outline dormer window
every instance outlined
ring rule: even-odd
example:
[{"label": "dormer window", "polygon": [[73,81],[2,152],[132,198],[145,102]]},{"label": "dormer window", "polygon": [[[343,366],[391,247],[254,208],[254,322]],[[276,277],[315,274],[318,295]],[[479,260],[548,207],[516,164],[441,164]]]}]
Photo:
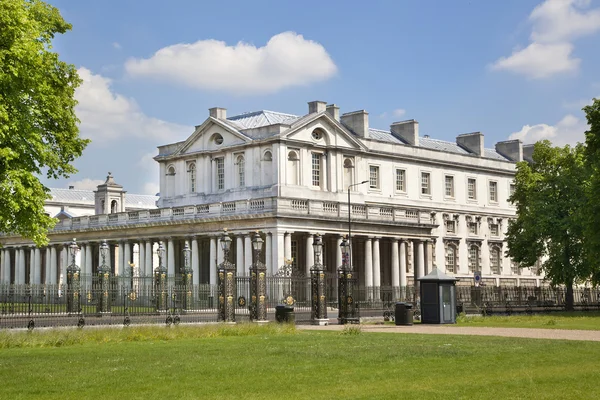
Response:
[{"label": "dormer window", "polygon": [[312,133],[312,138],[317,141],[323,139],[324,135],[322,130],[320,129],[314,129]]},{"label": "dormer window", "polygon": [[223,137],[219,133],[215,133],[213,136],[213,140],[216,145],[220,145],[223,144]]}]

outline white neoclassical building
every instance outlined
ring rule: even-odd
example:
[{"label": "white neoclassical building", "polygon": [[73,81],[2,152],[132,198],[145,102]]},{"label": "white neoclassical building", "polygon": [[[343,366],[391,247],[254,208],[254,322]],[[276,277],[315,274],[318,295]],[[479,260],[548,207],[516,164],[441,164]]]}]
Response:
[{"label": "white neoclassical building", "polygon": [[515,209],[507,200],[512,190],[516,164],[532,150],[517,140],[496,143],[491,149],[484,145],[484,136],[478,132],[458,135],[453,143],[419,135],[419,122],[412,120],[393,123],[387,131],[369,127],[369,114],[364,110],[341,114],[338,107],[319,101],[308,102],[307,115],[299,116],[269,111],[260,111],[227,117],[225,108],[210,108],[208,117],[185,141],[160,146],[155,160],[160,164],[160,195],[154,208],[150,205],[126,207],[128,196],[110,175],[94,194],[94,215],[67,216],[49,233],[50,245],[40,250],[21,237],[1,236],[0,277],[3,283],[57,283],[66,270],[65,244],[75,236],[81,247],[82,274],[92,274],[97,270],[99,241],[106,239],[111,243],[114,274],[123,274],[128,263],[134,263],[140,275],[150,275],[156,266],[155,248],[158,242],[164,242],[169,276],[178,276],[182,261],[182,251],[186,243],[190,246],[194,283],[216,283],[216,267],[223,257],[218,241],[225,227],[233,239],[232,259],[240,275],[246,275],[252,261],[251,234],[260,230],[265,240],[264,258],[268,273],[275,274],[286,264],[300,274],[307,274],[314,261],[312,244],[315,233],[323,236],[325,265],[331,273],[343,263],[340,244],[351,228],[352,248],[351,260],[361,287],[400,287],[413,285],[415,277],[426,275],[434,266],[461,279],[461,284],[471,284],[475,271],[480,271],[486,285],[539,286],[541,277],[533,270],[516,268],[505,255],[504,233],[509,219],[515,217]]}]

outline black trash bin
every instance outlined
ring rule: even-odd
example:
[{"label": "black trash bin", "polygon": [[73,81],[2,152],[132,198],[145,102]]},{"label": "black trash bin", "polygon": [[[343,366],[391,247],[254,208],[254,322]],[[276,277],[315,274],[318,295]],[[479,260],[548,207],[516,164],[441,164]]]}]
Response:
[{"label": "black trash bin", "polygon": [[277,322],[281,323],[285,322],[286,323],[295,323],[295,320],[294,307],[289,305],[277,305],[276,308],[276,312],[275,316]]},{"label": "black trash bin", "polygon": [[413,318],[412,303],[399,302],[395,304],[395,325],[409,325],[407,326],[413,325]]}]

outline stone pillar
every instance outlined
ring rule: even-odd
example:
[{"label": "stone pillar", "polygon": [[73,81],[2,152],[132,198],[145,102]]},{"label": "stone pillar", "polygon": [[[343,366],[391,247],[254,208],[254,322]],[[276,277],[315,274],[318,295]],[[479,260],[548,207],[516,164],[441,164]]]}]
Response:
[{"label": "stone pillar", "polygon": [[322,188],[324,191],[328,191],[328,172],[327,159],[328,157],[326,152],[322,157],[322,175],[321,177],[323,182],[322,183]]},{"label": "stone pillar", "polygon": [[35,261],[35,248],[31,247],[33,248],[30,248],[29,269],[30,272],[29,276],[29,280],[28,284],[32,285],[33,283],[34,285],[35,266],[36,262]]},{"label": "stone pillar", "polygon": [[221,264],[223,262],[224,258],[224,254],[221,241],[221,237],[217,237],[216,246],[216,250],[217,258],[216,260],[217,266]]},{"label": "stone pillar", "polygon": [[132,260],[131,253],[131,244],[129,241],[125,241],[124,244],[124,250],[123,254],[124,260],[124,269],[125,273],[124,275],[128,277],[132,277],[133,275],[132,266],[131,268],[130,264]]},{"label": "stone pillar", "polygon": [[4,278],[6,283],[10,284],[11,282],[11,267],[10,269],[11,263],[11,258],[10,249],[6,249],[5,254],[5,270],[4,268],[5,273]]},{"label": "stone pillar", "polygon": [[249,269],[252,265],[253,263],[252,259],[253,251],[251,240],[251,236],[248,234],[244,236],[244,261],[245,269],[244,273],[249,273]]},{"label": "stone pillar", "polygon": [[277,273],[284,264],[284,232],[278,232],[276,229],[273,233],[272,244],[272,248],[273,262],[272,266],[273,268],[271,272],[273,274]]},{"label": "stone pillar", "polygon": [[36,247],[34,250],[34,270],[32,283],[35,284],[41,284],[41,267],[42,269],[41,260],[41,253],[40,249]]},{"label": "stone pillar", "polygon": [[315,263],[314,257],[313,240],[313,234],[309,233],[306,238],[305,250],[306,264],[305,269],[306,267],[306,276],[310,277],[311,271],[311,269]]},{"label": "stone pillar", "polygon": [[68,262],[68,247],[67,249],[68,244],[64,244],[62,250],[61,249],[60,260],[60,267],[59,280],[59,284],[64,285],[67,283],[66,278]]},{"label": "stone pillar", "polygon": [[365,285],[367,292],[367,299],[372,299],[373,275],[373,264],[372,243],[372,239],[368,237],[365,241]]},{"label": "stone pillar", "polygon": [[391,280],[392,280],[391,284],[394,289],[400,286],[400,269],[399,256],[398,239],[393,238],[391,242]]},{"label": "stone pillar", "polygon": [[5,281],[4,274],[5,276],[4,257],[5,259],[4,249],[0,248],[0,284],[2,284],[6,283]]},{"label": "stone pillar", "polygon": [[237,276],[247,276],[246,270],[246,266],[244,262],[245,258],[244,249],[244,239],[242,235],[236,235],[236,260]]},{"label": "stone pillar", "polygon": [[276,269],[273,266],[273,248],[272,244],[273,238],[271,233],[266,233],[265,247],[266,273],[269,275],[273,275],[273,271]]},{"label": "stone pillar", "polygon": [[335,248],[336,254],[336,264],[333,269],[334,272],[342,266],[342,253],[341,244],[343,239],[341,235],[337,237],[336,244],[336,250]]},{"label": "stone pillar", "polygon": [[87,244],[83,243],[79,243],[79,247],[80,249],[78,253],[79,261],[78,259],[80,270],[80,280],[82,277],[85,273],[85,254],[87,250]]},{"label": "stone pillar", "polygon": [[401,240],[399,246],[399,280],[400,278],[399,285],[403,288],[407,286],[407,278],[406,274],[407,266],[407,243],[405,240]]},{"label": "stone pillar", "polygon": [[217,237],[210,237],[210,242],[209,271],[209,281],[210,285],[216,285],[217,283]]},{"label": "stone pillar", "polygon": [[153,263],[153,241],[154,240],[150,239],[146,241],[145,246],[146,246],[145,253],[146,260],[145,261],[145,275],[148,276],[153,276],[153,270],[154,272]]},{"label": "stone pillar", "polygon": [[426,268],[424,272],[424,276],[430,273],[433,269],[433,244],[432,240],[427,240],[426,242],[425,240],[426,248]]},{"label": "stone pillar", "polygon": [[198,240],[196,236],[192,236],[191,247],[192,254],[191,255],[191,262],[193,281],[193,285],[199,285],[200,281],[199,257],[199,253]]},{"label": "stone pillar", "polygon": [[146,274],[146,258],[145,253],[146,249],[145,244],[143,240],[138,241],[138,266],[139,276],[145,276]]},{"label": "stone pillar", "polygon": [[[292,256],[291,255],[291,233],[287,232],[285,232],[284,237],[284,258],[287,260],[291,260]],[[280,264],[279,267],[281,266]]]},{"label": "stone pillar", "polygon": [[43,283],[47,285],[51,283],[49,282],[50,274],[50,269],[51,269],[50,265],[51,253],[50,246],[45,247],[45,267],[44,265],[45,271],[45,276],[44,281]]},{"label": "stone pillar", "polygon": [[381,274],[380,253],[380,249],[379,247],[380,241],[377,237],[373,239],[372,247],[373,255],[373,279],[374,293],[375,299],[380,300],[380,296],[379,296],[381,284]]},{"label": "stone pillar", "polygon": [[175,276],[175,254],[173,238],[168,238],[167,251],[167,276],[170,278]]},{"label": "stone pillar", "polygon": [[16,251],[18,252],[17,265],[16,272],[15,283],[21,285],[21,284],[25,284],[25,252],[23,248],[20,248]]},{"label": "stone pillar", "polygon": [[57,252],[56,245],[52,245],[50,250],[51,254],[50,259],[50,273],[48,278],[47,279],[49,283],[53,285],[57,284],[57,268],[58,270],[57,262]]}]

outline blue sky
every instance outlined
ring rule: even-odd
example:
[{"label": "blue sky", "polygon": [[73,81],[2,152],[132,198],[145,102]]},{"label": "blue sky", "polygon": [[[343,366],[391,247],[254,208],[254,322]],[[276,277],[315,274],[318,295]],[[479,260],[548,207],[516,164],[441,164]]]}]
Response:
[{"label": "blue sky", "polygon": [[421,134],[452,142],[459,133],[483,131],[487,148],[507,138],[520,138],[527,143],[546,137],[559,145],[583,140],[586,124],[581,107],[600,95],[600,0],[486,0],[360,1],[222,1],[218,2],[105,0],[101,2],[51,0],[74,29],[56,39],[53,46],[63,60],[77,65],[84,82],[77,92],[81,134],[94,140],[76,163],[80,172],[68,180],[43,182],[50,187],[94,188],[109,170],[130,193],[156,193],[159,173],[152,158],[158,145],[185,139],[208,116],[208,107],[226,107],[229,115],[264,109],[303,115],[307,112],[307,101],[320,100],[338,104],[342,113],[363,109],[369,111],[371,127],[385,129],[395,120],[418,119]]}]

